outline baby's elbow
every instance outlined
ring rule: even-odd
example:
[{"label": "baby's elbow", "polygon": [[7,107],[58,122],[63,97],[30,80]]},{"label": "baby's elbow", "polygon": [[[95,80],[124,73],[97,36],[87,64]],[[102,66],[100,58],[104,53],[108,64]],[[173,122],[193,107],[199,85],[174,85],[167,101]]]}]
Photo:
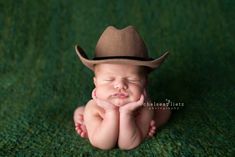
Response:
[{"label": "baby's elbow", "polygon": [[136,144],[129,145],[123,144],[119,144],[119,148],[122,150],[131,150],[135,148],[140,144],[138,143],[134,143]]},{"label": "baby's elbow", "polygon": [[100,149],[105,150],[109,150],[115,147],[115,144],[110,143],[106,142],[105,143],[102,139],[102,141],[97,139],[91,139],[90,142],[92,145],[93,146]]},{"label": "baby's elbow", "polygon": [[129,143],[125,141],[126,142],[122,141],[124,142],[119,142],[118,145],[121,150],[131,150],[135,148],[140,145],[141,141],[140,139],[138,140],[136,140],[130,143]]}]

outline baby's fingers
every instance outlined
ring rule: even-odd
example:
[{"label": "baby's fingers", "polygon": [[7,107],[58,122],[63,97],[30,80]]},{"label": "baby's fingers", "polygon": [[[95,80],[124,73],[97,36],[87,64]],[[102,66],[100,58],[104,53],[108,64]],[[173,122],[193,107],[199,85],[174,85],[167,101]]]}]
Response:
[{"label": "baby's fingers", "polygon": [[137,108],[143,105],[144,100],[144,96],[142,94],[140,98],[138,101],[130,103],[125,106],[123,106],[123,109],[130,110],[128,111],[133,111]]},{"label": "baby's fingers", "polygon": [[136,103],[137,106],[142,106],[144,102],[144,95],[142,94],[140,98]]}]

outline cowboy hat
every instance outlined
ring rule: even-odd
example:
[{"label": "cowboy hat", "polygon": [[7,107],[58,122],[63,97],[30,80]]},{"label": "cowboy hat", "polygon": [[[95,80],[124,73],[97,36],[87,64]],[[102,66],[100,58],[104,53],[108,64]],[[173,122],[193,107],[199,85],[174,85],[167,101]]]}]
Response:
[{"label": "cowboy hat", "polygon": [[129,64],[141,66],[145,66],[150,68],[150,71],[159,67],[162,62],[164,61],[168,54],[168,52],[164,53],[163,55],[156,59],[150,58],[148,56],[148,52],[144,42],[141,38],[139,34],[135,29],[133,26],[129,26],[123,29],[118,29],[112,26],[108,26],[105,30],[100,37],[97,43],[95,50],[95,56],[93,59],[89,59],[81,47],[77,45],[75,47],[76,52],[83,64],[89,68],[89,69],[94,70],[94,65],[102,63],[108,63]]}]

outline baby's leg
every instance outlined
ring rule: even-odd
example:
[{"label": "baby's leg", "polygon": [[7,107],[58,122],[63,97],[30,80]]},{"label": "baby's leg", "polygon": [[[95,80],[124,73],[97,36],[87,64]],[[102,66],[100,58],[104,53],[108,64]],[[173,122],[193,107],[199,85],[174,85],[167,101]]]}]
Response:
[{"label": "baby's leg", "polygon": [[162,110],[158,109],[159,110],[154,110],[154,119],[156,128],[158,128],[165,124],[169,119],[171,115],[171,110],[163,109]]},{"label": "baby's leg", "polygon": [[153,119],[154,114],[153,110],[151,110],[146,107],[143,108],[138,111],[140,112],[137,112],[136,119],[137,127],[138,125],[139,129],[141,129],[142,134],[144,137],[145,138],[152,137],[154,134],[156,130],[156,128],[155,123]]},{"label": "baby's leg", "polygon": [[74,117],[75,129],[80,136],[84,138],[87,138],[88,137],[86,127],[83,123],[84,121],[83,117],[84,109],[85,108],[83,105],[82,107],[78,107],[75,111],[74,113]]},{"label": "baby's leg", "polygon": [[171,114],[171,111],[169,110],[155,110],[153,120],[150,121],[149,131],[148,132],[147,137],[151,137],[156,133],[156,129],[160,127],[166,123],[169,119]]}]

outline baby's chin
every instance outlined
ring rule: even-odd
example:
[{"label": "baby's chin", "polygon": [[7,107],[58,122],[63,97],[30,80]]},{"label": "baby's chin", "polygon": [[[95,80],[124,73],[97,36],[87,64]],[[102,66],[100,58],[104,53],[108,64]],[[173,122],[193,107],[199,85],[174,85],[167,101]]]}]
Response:
[{"label": "baby's chin", "polygon": [[125,100],[121,99],[115,99],[111,101],[111,103],[118,107],[124,106],[126,104],[130,102],[130,101]]},{"label": "baby's chin", "polygon": [[116,99],[112,99],[111,102],[113,104],[118,107],[124,106],[124,105],[135,101],[136,100],[128,99],[124,99],[114,98]]}]

